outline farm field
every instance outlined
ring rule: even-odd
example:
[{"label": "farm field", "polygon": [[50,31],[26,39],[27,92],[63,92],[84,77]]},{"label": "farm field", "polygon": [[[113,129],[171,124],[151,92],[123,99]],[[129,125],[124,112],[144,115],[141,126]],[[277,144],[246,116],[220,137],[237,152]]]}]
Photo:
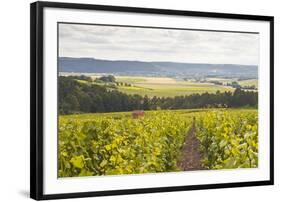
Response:
[{"label": "farm field", "polygon": [[138,94],[143,96],[146,95],[149,97],[157,96],[158,97],[171,97],[184,95],[188,95],[192,94],[197,93],[201,94],[206,92],[210,93],[214,93],[217,91],[225,92],[226,91],[235,91],[232,87],[221,86],[210,83],[202,83],[189,81],[177,80],[172,78],[164,77],[138,77],[134,78],[122,77],[117,77],[117,81],[121,81],[126,82],[132,84],[132,87],[120,86],[118,88],[119,91],[129,94]]},{"label": "farm field", "polygon": [[153,83],[143,82],[139,82],[134,84],[136,86],[128,87],[124,86],[120,87],[118,87],[118,90],[124,93],[129,94],[138,94],[143,96],[147,95],[149,97],[157,96],[158,97],[172,97],[185,95],[189,95],[197,93],[201,94],[206,92],[210,93],[214,93],[218,91],[222,92],[229,91],[234,91],[234,89],[230,87],[218,86],[218,85],[202,83],[188,82],[163,83]]},{"label": "farm field", "polygon": [[[191,79],[186,81],[181,79],[176,79],[168,77],[155,77],[133,76],[115,76],[117,82],[125,85],[116,86],[116,89],[121,92],[128,94],[137,94],[143,96],[147,95],[150,98],[154,96],[159,97],[171,97],[189,95],[197,93],[200,94],[208,92],[209,93],[216,93],[217,91],[224,92],[234,92],[235,88],[225,85],[228,83],[237,82],[241,87],[252,86],[258,87],[258,80],[254,79],[242,80],[240,81],[234,78],[208,78],[203,82],[199,82]],[[106,86],[111,89],[110,83],[99,83],[94,81],[90,83],[98,85]],[[94,80],[100,77],[100,75],[91,75],[90,77]],[[211,82],[215,82],[214,81],[223,83],[223,85],[218,85]],[[88,83],[87,81],[79,80],[79,82],[84,83]],[[250,91],[255,91],[254,89]]]},{"label": "farm field", "polygon": [[257,89],[258,87],[258,80],[256,79],[248,79],[250,80],[246,80],[238,81],[238,83],[242,86],[252,86],[252,85],[256,87]]},{"label": "farm field", "polygon": [[236,78],[213,78],[211,77],[206,79],[207,82],[211,82],[215,81],[223,83],[225,86],[228,83],[237,82],[241,87],[252,86],[256,86],[254,87],[258,88],[258,79],[252,79],[240,80]]},{"label": "farm field", "polygon": [[[201,83],[193,81],[175,80],[177,79],[166,77],[140,77],[116,76],[116,81],[119,82],[130,84],[130,86],[117,86],[117,89],[122,92],[128,94],[138,94],[142,96],[146,95],[149,97],[157,96],[158,97],[172,97],[186,95],[190,95],[196,93],[202,94],[206,92],[211,93],[215,93],[218,91],[223,92],[228,91],[233,92],[235,89],[229,86],[225,86],[217,85],[210,83]],[[92,80],[98,77],[96,76],[92,76]]]},{"label": "farm field", "polygon": [[99,113],[70,115],[59,116],[59,177],[86,176],[130,174],[164,172],[171,172],[189,170],[193,169],[185,165],[185,158],[192,153],[185,153],[187,147],[195,141],[198,142],[197,155],[197,163],[204,169],[254,168],[258,166],[258,161],[257,157],[258,149],[257,110],[253,109],[187,109],[183,110],[171,110],[145,111],[144,117],[132,118],[132,112]]}]

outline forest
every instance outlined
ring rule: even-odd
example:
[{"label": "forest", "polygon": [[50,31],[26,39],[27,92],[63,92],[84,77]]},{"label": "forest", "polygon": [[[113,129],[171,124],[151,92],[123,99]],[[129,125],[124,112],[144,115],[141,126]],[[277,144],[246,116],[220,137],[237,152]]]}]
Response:
[{"label": "forest", "polygon": [[[257,108],[258,102],[258,92],[244,90],[237,87],[234,92],[222,92],[218,91],[215,93],[210,93],[206,92],[201,94],[197,93],[189,95],[170,97],[159,97],[155,96],[150,98],[149,97],[136,94],[132,95],[123,93],[113,89],[109,89],[104,86],[78,82],[77,77],[73,76],[65,77],[67,76],[60,76],[59,79],[58,91],[59,99],[59,114],[89,113],[102,112],[114,112],[138,110],[147,110],[170,109],[183,109],[206,108],[239,108],[244,107],[253,108]],[[82,80],[89,81],[89,77],[83,76]]]}]

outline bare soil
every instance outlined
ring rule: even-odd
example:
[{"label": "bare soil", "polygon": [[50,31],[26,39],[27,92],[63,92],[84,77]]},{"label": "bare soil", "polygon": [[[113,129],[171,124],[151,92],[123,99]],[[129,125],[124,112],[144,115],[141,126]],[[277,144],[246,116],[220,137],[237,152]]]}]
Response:
[{"label": "bare soil", "polygon": [[194,123],[192,127],[189,131],[186,137],[186,139],[181,152],[181,156],[179,161],[178,162],[178,166],[184,171],[200,170],[204,170],[205,168],[203,167],[201,162],[202,156],[199,150],[200,143],[196,136],[196,131]]}]

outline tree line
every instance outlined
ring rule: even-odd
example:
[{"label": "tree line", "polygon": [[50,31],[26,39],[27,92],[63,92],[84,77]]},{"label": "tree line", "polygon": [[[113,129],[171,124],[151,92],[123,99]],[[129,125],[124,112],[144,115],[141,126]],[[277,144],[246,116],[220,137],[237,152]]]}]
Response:
[{"label": "tree line", "polygon": [[106,112],[117,112],[122,111],[143,110],[170,109],[182,109],[216,107],[257,107],[258,103],[258,92],[246,91],[238,88],[233,92],[222,92],[218,91],[212,94],[211,93],[195,94],[183,96],[167,97],[155,97],[149,98],[148,96],[134,95],[129,95],[114,89],[108,89],[104,86],[94,84],[90,84],[78,82],[75,78],[60,76],[59,79],[59,113],[62,114],[83,113]]}]

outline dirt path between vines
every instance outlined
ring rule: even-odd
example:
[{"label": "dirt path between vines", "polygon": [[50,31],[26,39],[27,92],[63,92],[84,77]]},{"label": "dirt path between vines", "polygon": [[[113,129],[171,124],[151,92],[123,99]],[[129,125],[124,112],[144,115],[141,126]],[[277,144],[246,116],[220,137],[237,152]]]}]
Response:
[{"label": "dirt path between vines", "polygon": [[181,151],[181,155],[180,159],[177,164],[183,171],[202,170],[204,170],[204,168],[201,164],[201,161],[202,157],[199,150],[200,143],[196,136],[196,131],[194,123],[192,127],[189,131],[186,137],[185,142]]}]

